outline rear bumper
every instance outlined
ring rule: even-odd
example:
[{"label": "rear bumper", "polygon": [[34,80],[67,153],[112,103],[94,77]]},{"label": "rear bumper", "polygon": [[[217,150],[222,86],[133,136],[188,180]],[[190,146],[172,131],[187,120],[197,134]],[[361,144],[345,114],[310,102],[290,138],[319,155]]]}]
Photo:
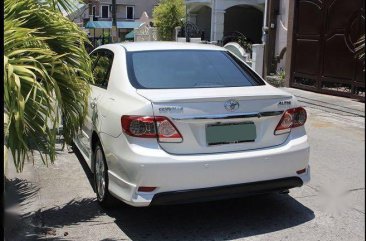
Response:
[{"label": "rear bumper", "polygon": [[[185,192],[190,193],[194,190],[200,191],[218,187],[223,188],[239,185],[250,184],[250,188],[229,188],[228,192],[235,191],[229,195],[254,193],[270,190],[272,185],[276,189],[277,181],[273,184],[257,184],[264,181],[268,183],[285,178],[295,177],[301,179],[302,183],[307,183],[310,179],[309,156],[309,146],[306,135],[303,130],[295,128],[291,133],[287,141],[281,145],[264,149],[240,152],[211,154],[189,155],[172,155],[162,150],[149,139],[140,145],[131,145],[122,134],[117,138],[104,138],[101,134],[109,171],[109,191],[117,198],[133,206],[149,206],[151,202],[165,202],[167,194]],[[137,191],[140,186],[157,187],[155,191],[150,193]],[[281,190],[299,186],[299,184],[286,186],[278,186]],[[210,199],[220,199],[221,195],[217,196],[213,193],[208,195]],[[295,172],[307,168],[306,172],[301,174]],[[174,199],[181,197],[179,193]],[[259,188],[256,192],[254,188]]]},{"label": "rear bumper", "polygon": [[264,193],[280,191],[296,187],[299,187],[303,185],[302,179],[298,177],[291,177],[287,178],[283,178],[279,179],[248,183],[225,186],[207,188],[190,190],[177,191],[158,193],[154,196],[150,205],[165,205],[198,202],[217,200],[235,198],[246,196],[255,195]]}]

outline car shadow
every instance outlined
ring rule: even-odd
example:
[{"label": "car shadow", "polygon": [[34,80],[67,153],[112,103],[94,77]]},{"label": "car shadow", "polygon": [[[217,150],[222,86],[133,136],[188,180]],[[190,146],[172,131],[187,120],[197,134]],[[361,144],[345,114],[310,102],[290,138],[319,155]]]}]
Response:
[{"label": "car shadow", "polygon": [[[310,221],[315,218],[314,212],[289,195],[273,193],[236,199],[190,204],[178,205],[156,206],[141,208],[131,207],[121,202],[113,208],[103,211],[108,215],[114,218],[117,225],[131,240],[139,241],[146,240],[222,240],[243,238],[277,231],[297,226]],[[76,149],[75,152],[90,182],[92,186],[92,175],[82,155]]]},{"label": "car shadow", "polygon": [[184,205],[164,206],[141,208],[128,207],[124,204],[111,210],[106,211],[107,215],[115,218],[115,222],[124,233],[132,240],[222,240],[243,238],[278,231],[300,225],[314,219],[314,212],[297,201],[289,195],[273,194],[266,194],[268,195],[255,196],[238,199]]},{"label": "car shadow", "polygon": [[80,164],[83,169],[88,180],[94,192],[95,192],[94,179],[94,178],[93,174],[84,158],[81,153],[74,144],[73,146],[72,144],[72,151],[75,155],[79,161]]}]

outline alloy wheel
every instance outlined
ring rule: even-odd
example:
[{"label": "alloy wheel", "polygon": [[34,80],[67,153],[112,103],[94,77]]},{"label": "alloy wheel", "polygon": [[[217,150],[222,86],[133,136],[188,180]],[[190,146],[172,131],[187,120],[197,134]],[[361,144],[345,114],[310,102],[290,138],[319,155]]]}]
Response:
[{"label": "alloy wheel", "polygon": [[104,199],[105,193],[105,183],[106,185],[105,178],[105,172],[106,170],[104,161],[103,154],[100,148],[97,148],[95,158],[95,176],[96,186],[97,196],[100,201]]}]

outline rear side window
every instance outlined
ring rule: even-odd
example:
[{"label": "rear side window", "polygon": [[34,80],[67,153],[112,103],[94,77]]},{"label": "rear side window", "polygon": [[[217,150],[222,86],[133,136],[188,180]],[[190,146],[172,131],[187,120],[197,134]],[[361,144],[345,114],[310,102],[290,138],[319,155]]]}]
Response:
[{"label": "rear side window", "polygon": [[94,85],[95,85],[101,88],[107,88],[109,79],[110,72],[113,61],[113,53],[109,51],[105,50],[106,51],[99,51],[91,55],[93,63],[93,67]]},{"label": "rear side window", "polygon": [[243,65],[241,65],[234,59],[235,57],[224,51],[190,50],[164,50],[160,51],[128,52],[128,70],[130,79],[132,84],[135,88],[156,89],[196,88],[242,87],[249,86],[264,85],[263,81],[252,73],[250,69]]}]

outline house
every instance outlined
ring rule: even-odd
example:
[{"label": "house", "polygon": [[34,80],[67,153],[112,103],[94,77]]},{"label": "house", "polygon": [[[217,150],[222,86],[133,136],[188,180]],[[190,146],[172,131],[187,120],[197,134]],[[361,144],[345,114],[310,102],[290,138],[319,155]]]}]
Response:
[{"label": "house", "polygon": [[[91,38],[96,39],[101,38],[104,36],[111,36],[112,18],[112,0],[85,0],[83,5],[76,11],[68,16],[68,17],[80,26],[85,27]],[[116,0],[116,14],[118,38],[121,41],[125,40],[125,36],[131,32],[143,22],[152,22],[151,15],[152,17],[153,8],[158,4],[158,0]]]},{"label": "house", "polygon": [[[134,21],[139,18],[145,12],[150,16],[152,16],[153,8],[158,4],[158,0],[116,0],[116,13],[117,21]],[[87,0],[89,7],[89,12],[84,15],[84,19],[89,19],[92,15],[94,21],[112,21],[112,0],[98,0],[100,1],[92,0]]]},{"label": "house", "polygon": [[[261,43],[263,22],[264,16],[265,0],[190,0],[186,0],[185,3],[186,3],[189,21],[196,24],[204,32],[205,40],[214,41],[221,41],[224,37],[232,32],[237,31],[244,33],[249,40],[254,43]],[[245,24],[249,22],[251,24]]]},{"label": "house", "polygon": [[189,21],[197,25],[204,33],[204,39],[211,41],[225,42],[231,34],[238,32],[243,35],[253,44],[264,44],[263,69],[263,77],[274,74],[283,69],[286,74],[285,85],[311,91],[349,97],[365,100],[365,82],[363,62],[355,58],[355,43],[364,32],[365,24],[365,0],[332,0],[328,1],[310,0],[303,1],[299,0],[185,0]]}]

